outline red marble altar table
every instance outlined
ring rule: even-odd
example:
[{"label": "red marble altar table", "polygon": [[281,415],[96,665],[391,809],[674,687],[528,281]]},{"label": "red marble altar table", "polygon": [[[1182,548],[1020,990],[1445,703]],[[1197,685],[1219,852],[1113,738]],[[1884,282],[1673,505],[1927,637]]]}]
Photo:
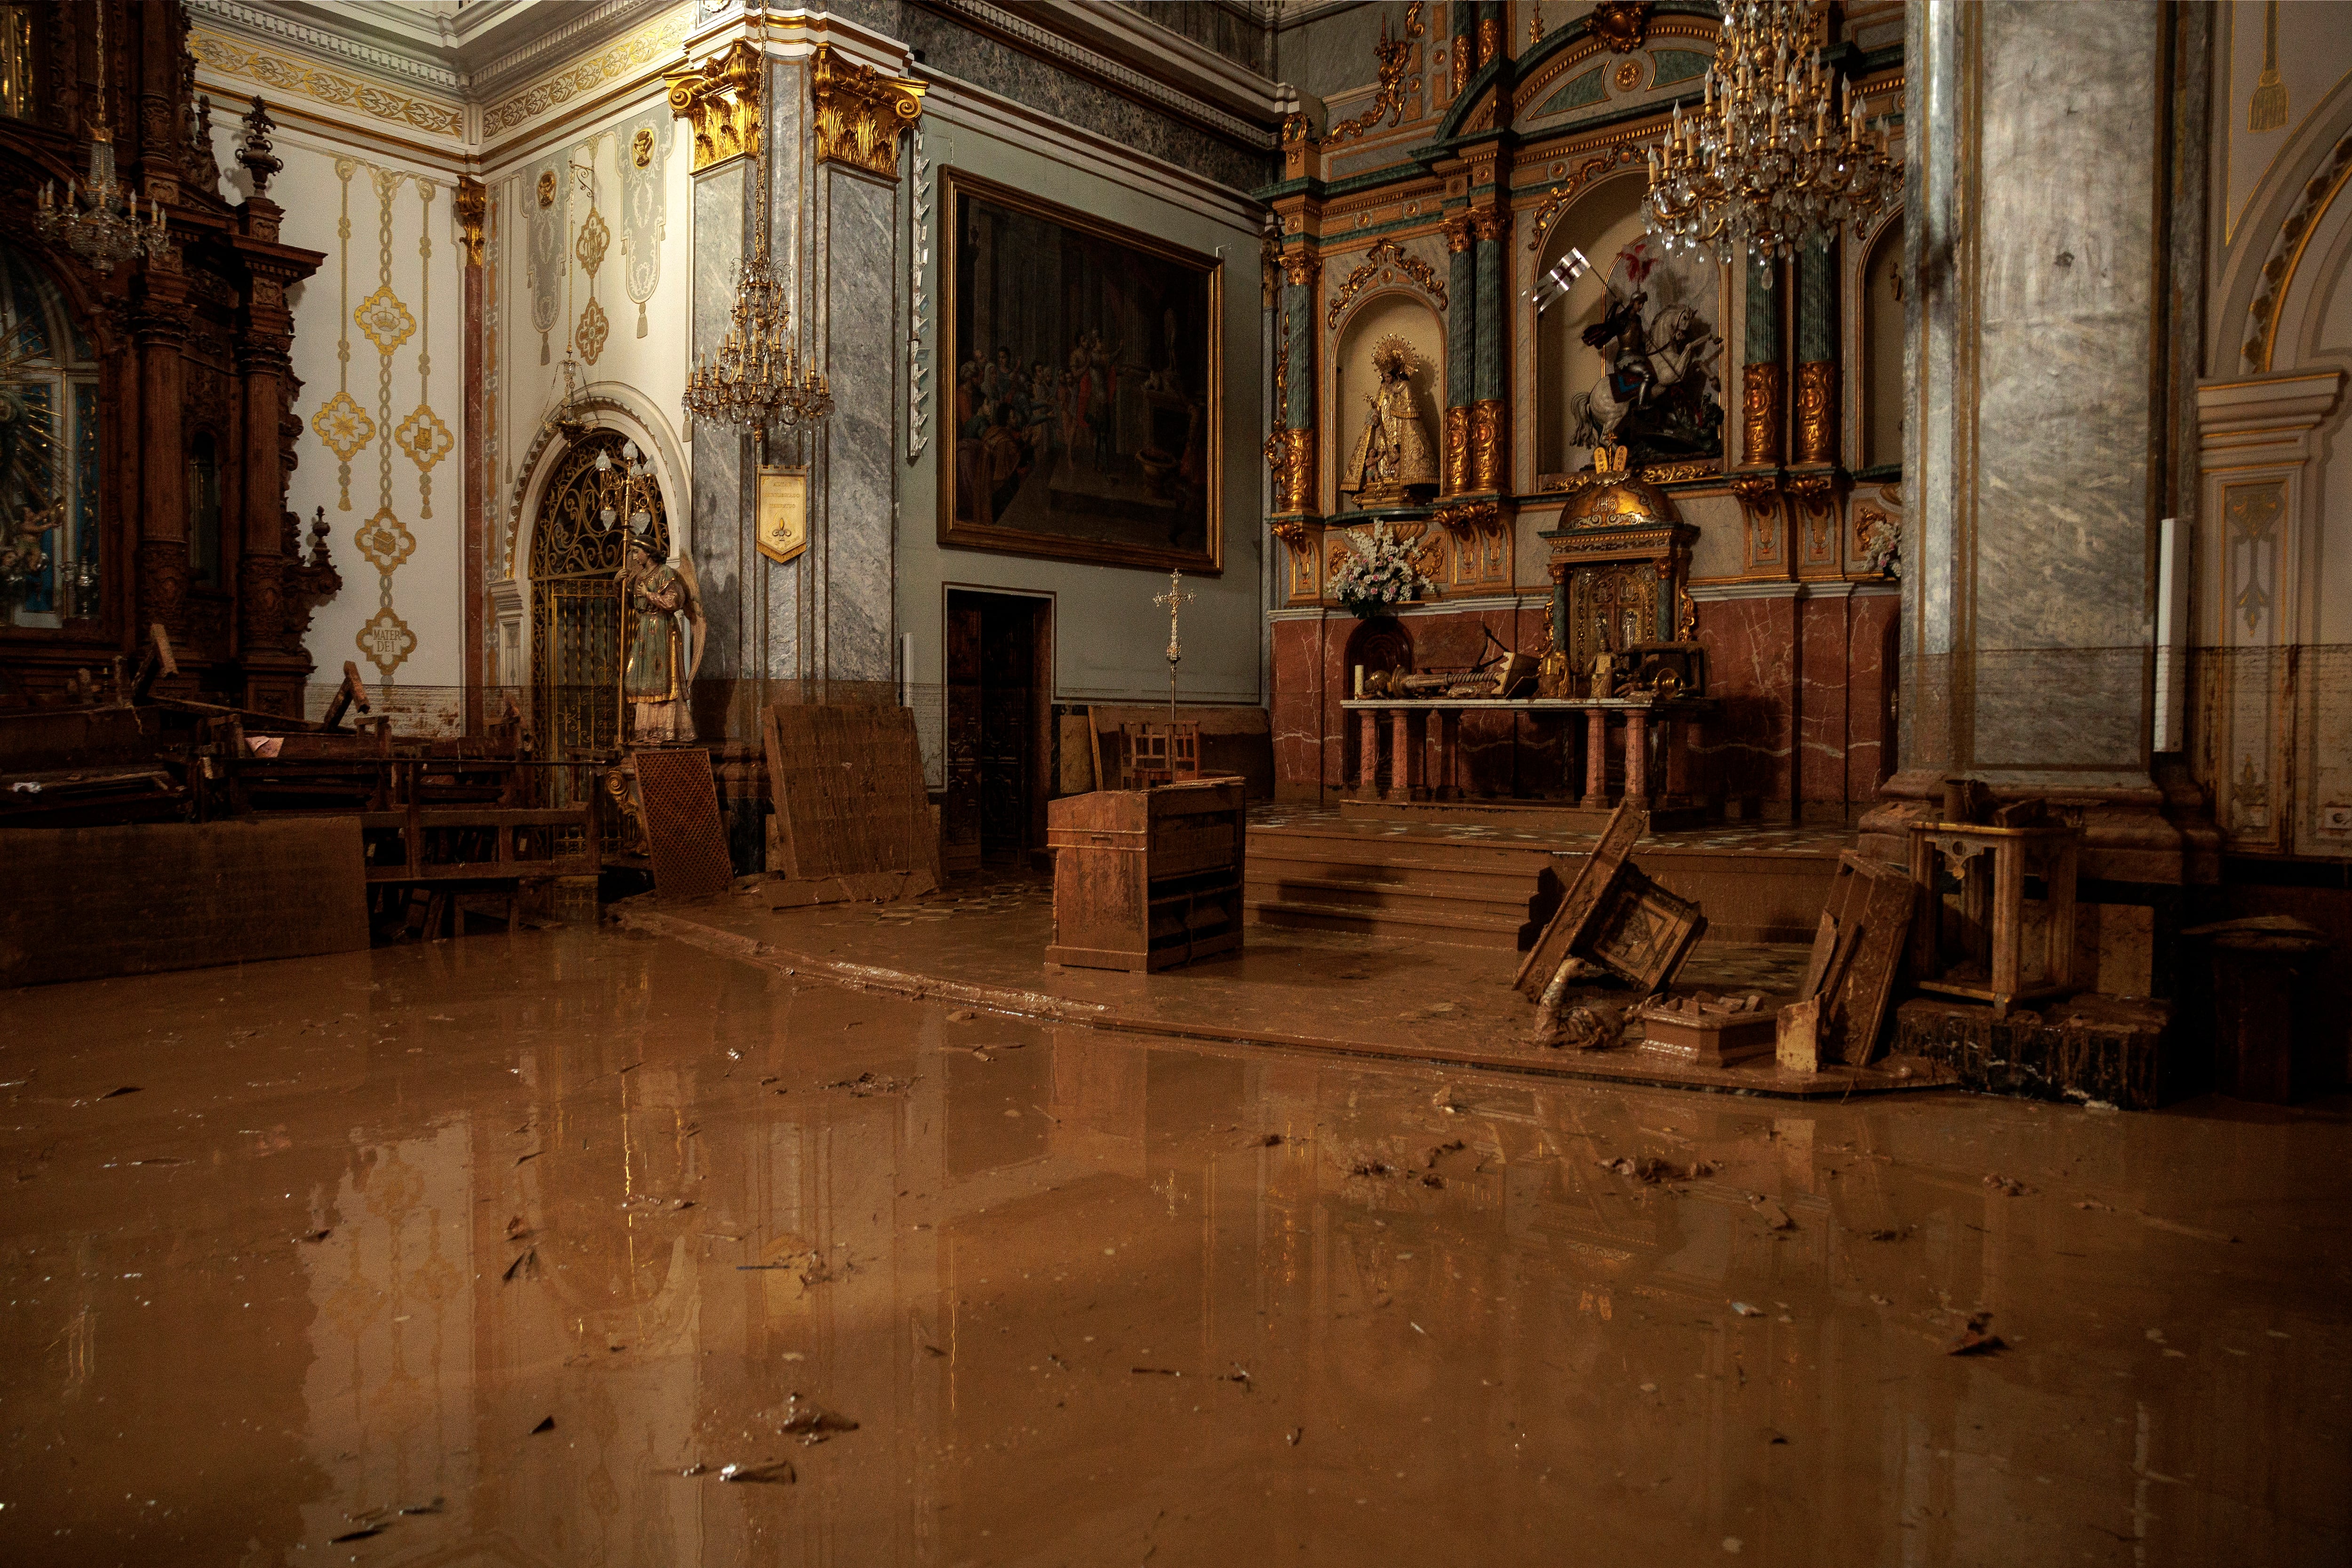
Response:
[{"label": "red marble altar table", "polygon": [[[1464,713],[1492,710],[1523,713],[1584,714],[1584,723],[1562,726],[1570,777],[1583,777],[1584,794],[1560,805],[1603,812],[1629,800],[1648,810],[1702,805],[1691,787],[1689,755],[1695,731],[1716,705],[1707,698],[1632,696],[1605,699],[1413,699],[1370,697],[1342,700],[1352,730],[1350,744],[1359,759],[1359,778],[1351,800],[1381,802],[1459,801],[1470,799],[1460,783],[1460,723]],[[1622,789],[1611,793],[1612,752]]]}]

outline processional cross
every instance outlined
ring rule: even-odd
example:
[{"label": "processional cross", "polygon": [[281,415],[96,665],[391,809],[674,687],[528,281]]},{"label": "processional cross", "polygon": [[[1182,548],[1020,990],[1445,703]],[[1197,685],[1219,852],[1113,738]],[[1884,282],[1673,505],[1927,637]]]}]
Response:
[{"label": "processional cross", "polygon": [[1170,743],[1172,749],[1176,711],[1177,668],[1181,661],[1180,623],[1181,606],[1195,597],[1192,594],[1181,591],[1181,569],[1171,569],[1170,587],[1165,593],[1156,595],[1152,602],[1168,609],[1170,619],[1170,637],[1166,655],[1170,667]]}]

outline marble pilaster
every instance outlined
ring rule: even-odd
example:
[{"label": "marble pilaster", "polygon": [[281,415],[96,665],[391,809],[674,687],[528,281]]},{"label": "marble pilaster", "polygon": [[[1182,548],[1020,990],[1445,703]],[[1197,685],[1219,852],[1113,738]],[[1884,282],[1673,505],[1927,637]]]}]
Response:
[{"label": "marble pilaster", "polygon": [[836,407],[824,426],[823,506],[810,554],[821,581],[822,668],[831,680],[887,682],[893,678],[894,414],[896,402],[895,291],[875,288],[874,279],[896,275],[896,190],[838,165],[821,168],[824,253],[824,346]]},{"label": "marble pilaster", "polygon": [[[705,425],[692,429],[690,515],[688,540],[702,594],[708,639],[700,670],[702,680],[732,682],[751,673],[751,654],[745,637],[754,616],[746,597],[751,583],[743,564],[751,549],[745,479],[751,443],[730,428]],[[691,346],[688,357],[710,358],[728,328],[745,239],[748,162],[738,160],[695,176],[693,197]]]},{"label": "marble pilaster", "polygon": [[2150,773],[2153,559],[2176,414],[2150,357],[2167,342],[2166,204],[2182,174],[2171,158],[2166,110],[2174,74],[2165,7],[2137,1],[2101,7],[2099,28],[2084,30],[2078,8],[2043,0],[1988,0],[1988,4],[1916,5],[1906,11],[1906,381],[1914,388],[1906,427],[1902,768],[1885,792],[1923,809],[1948,773],[1974,775],[2001,795],[2047,795],[2103,809],[2090,823],[2086,875],[2152,881],[2181,879],[2185,841]]}]

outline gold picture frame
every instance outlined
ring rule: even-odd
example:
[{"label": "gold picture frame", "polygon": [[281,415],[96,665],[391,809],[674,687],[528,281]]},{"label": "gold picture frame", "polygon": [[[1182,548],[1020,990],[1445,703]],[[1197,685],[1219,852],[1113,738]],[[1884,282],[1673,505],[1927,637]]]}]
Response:
[{"label": "gold picture frame", "polygon": [[[1203,575],[1220,575],[1223,563],[1223,261],[951,167],[940,172],[942,215],[940,439],[937,443],[938,538],[942,546]],[[982,321],[976,275],[992,279],[1001,300],[1012,279],[1052,279],[996,320],[994,299]],[[984,225],[994,243],[973,243]]]},{"label": "gold picture frame", "polygon": [[762,466],[758,472],[755,516],[755,537],[759,552],[778,563],[788,563],[805,551],[808,542],[807,510],[809,471],[806,467]]}]

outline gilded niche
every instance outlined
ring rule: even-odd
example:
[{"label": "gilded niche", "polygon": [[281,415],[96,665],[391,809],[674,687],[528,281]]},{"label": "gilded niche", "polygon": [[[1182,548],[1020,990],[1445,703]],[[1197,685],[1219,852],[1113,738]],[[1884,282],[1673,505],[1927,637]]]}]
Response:
[{"label": "gilded niche", "polygon": [[761,85],[763,73],[763,55],[747,40],[738,40],[724,55],[711,58],[698,67],[682,67],[665,74],[673,115],[691,121],[694,140],[692,168],[697,171],[758,151],[761,130]]},{"label": "gilded niche", "polygon": [[811,79],[817,161],[845,163],[895,181],[898,176],[898,146],[900,132],[920,117],[924,83],[883,75],[871,67],[838,60],[831,45],[819,44],[813,58]]}]

